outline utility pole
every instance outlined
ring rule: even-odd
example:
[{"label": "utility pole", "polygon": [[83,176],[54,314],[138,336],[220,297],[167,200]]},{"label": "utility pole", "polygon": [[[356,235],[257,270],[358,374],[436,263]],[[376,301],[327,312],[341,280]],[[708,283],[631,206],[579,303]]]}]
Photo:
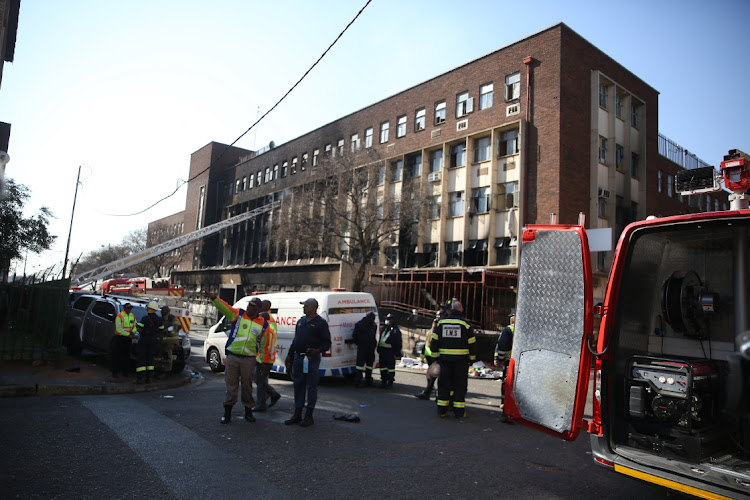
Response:
[{"label": "utility pole", "polygon": [[67,241],[66,249],[64,261],[62,272],[62,279],[65,279],[69,250],[72,231],[73,219],[75,209],[80,176],[81,166],[79,166],[74,196],[73,205],[70,224],[69,233]]}]

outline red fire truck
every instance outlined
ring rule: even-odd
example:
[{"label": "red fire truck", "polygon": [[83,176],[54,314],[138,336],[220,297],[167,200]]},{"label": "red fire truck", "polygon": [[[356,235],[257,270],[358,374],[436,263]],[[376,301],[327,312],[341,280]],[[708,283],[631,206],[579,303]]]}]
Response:
[{"label": "red fire truck", "polygon": [[618,242],[602,304],[593,304],[591,261],[586,231],[580,226],[536,225],[524,229],[514,341],[505,383],[505,413],[509,419],[565,440],[575,440],[581,430],[589,433],[595,461],[617,472],[704,498],[747,498],[750,494],[750,267],[750,212],[747,201],[749,157],[733,149],[721,165],[721,177],[711,172],[686,171],[677,178],[678,191],[688,194],[716,189],[721,178],[732,193],[730,210],[645,220],[626,226]]}]

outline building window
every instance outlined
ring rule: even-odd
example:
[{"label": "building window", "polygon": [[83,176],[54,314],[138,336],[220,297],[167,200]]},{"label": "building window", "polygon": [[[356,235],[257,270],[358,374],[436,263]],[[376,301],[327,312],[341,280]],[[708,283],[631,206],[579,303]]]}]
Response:
[{"label": "building window", "polygon": [[511,101],[520,98],[520,72],[516,72],[505,77],[505,101]]},{"label": "building window", "polygon": [[434,121],[435,125],[439,125],[445,122],[446,116],[446,105],[445,101],[441,101],[435,104],[435,119]]},{"label": "building window", "polygon": [[626,212],[624,204],[624,197],[620,196],[616,196],[615,199],[616,204],[615,209],[615,216],[616,224],[628,224],[629,222]]},{"label": "building window", "polygon": [[658,193],[662,193],[663,191],[662,185],[663,183],[663,172],[660,170],[658,170],[657,175],[657,189]]},{"label": "building window", "polygon": [[415,132],[417,132],[425,129],[425,119],[426,113],[425,108],[421,108],[415,111]]},{"label": "building window", "polygon": [[242,191],[242,186],[241,179],[237,179],[236,181],[236,185],[235,192],[238,193]]},{"label": "building window", "polygon": [[200,187],[199,194],[199,200],[197,217],[196,226],[196,230],[202,227],[203,220],[203,216],[205,201],[205,185]]},{"label": "building window", "polygon": [[490,136],[486,136],[475,140],[474,143],[474,163],[489,161],[491,157],[491,140]]},{"label": "building window", "polygon": [[621,145],[617,144],[616,145],[616,169],[621,172],[623,171],[624,167],[623,163],[624,153],[624,149]]},{"label": "building window", "polygon": [[674,176],[670,174],[671,175],[667,175],[667,193],[668,197],[672,198],[674,194]]},{"label": "building window", "polygon": [[472,189],[471,198],[471,209],[470,213],[476,214],[477,213],[484,213],[489,211],[490,207],[490,198],[489,187],[480,187]]},{"label": "building window", "polygon": [[473,111],[473,98],[469,98],[469,92],[464,92],[457,95],[456,117],[462,117]]},{"label": "building window", "polygon": [[491,83],[480,86],[480,92],[479,109],[481,110],[486,109],[492,107],[493,103],[493,85],[494,84]]},{"label": "building window", "polygon": [[458,191],[449,193],[449,210],[448,217],[458,217],[464,215],[464,195],[463,191]]},{"label": "building window", "polygon": [[429,217],[433,220],[440,219],[440,215],[441,195],[428,196],[428,203]]},{"label": "building window", "polygon": [[505,210],[509,210],[518,206],[517,188],[517,181],[511,182],[498,184],[498,197],[497,210],[503,211]]},{"label": "building window", "polygon": [[605,218],[608,216],[606,214],[607,210],[607,202],[606,198],[600,197],[598,199],[598,217]]},{"label": "building window", "polygon": [[[249,177],[248,184],[248,189],[252,189],[254,187],[254,183],[255,179],[254,175],[250,175]],[[231,184],[230,187],[231,189]]]},{"label": "building window", "polygon": [[398,267],[398,246],[392,247],[386,247],[384,250],[384,256],[386,260],[386,265],[394,268]]},{"label": "building window", "polygon": [[324,154],[327,156],[331,156],[332,152],[332,145],[329,143],[325,145],[324,150]]},{"label": "building window", "polygon": [[402,115],[397,118],[397,138],[404,137],[406,134],[407,121],[407,117],[406,115]]},{"label": "building window", "polygon": [[638,219],[638,203],[636,202],[632,202],[631,200],[630,217],[631,221],[637,221]]},{"label": "building window", "polygon": [[455,144],[450,147],[450,167],[453,168],[463,166],[465,166],[466,162],[466,148],[465,143],[461,143]]},{"label": "building window", "polygon": [[354,152],[360,149],[360,142],[358,134],[357,135],[356,133],[351,135],[350,140],[351,152]]},{"label": "building window", "polygon": [[599,106],[604,109],[608,109],[607,106],[608,91],[608,87],[605,83],[600,83],[599,86]]},{"label": "building window", "polygon": [[442,170],[442,161],[443,153],[442,149],[440,149],[429,152],[430,169],[430,173],[437,172]]},{"label": "building window", "polygon": [[421,175],[422,158],[422,154],[416,154],[407,157],[407,164],[409,171],[411,177],[417,177]]},{"label": "building window", "polygon": [[513,129],[501,133],[500,138],[498,152],[498,156],[504,156],[516,154],[519,152],[518,129]]},{"label": "building window", "polygon": [[607,140],[604,136],[599,136],[599,147],[598,154],[599,158],[598,159],[600,163],[606,164],[607,154]]},{"label": "building window", "polygon": [[397,182],[402,180],[403,166],[403,160],[397,160],[391,163],[391,182]]},{"label": "building window", "polygon": [[318,165],[319,153],[319,149],[317,148],[313,150],[312,166],[315,167]]},{"label": "building window", "polygon": [[307,164],[308,160],[308,153],[303,153],[301,157],[300,170],[305,172]]},{"label": "building window", "polygon": [[505,237],[496,238],[494,246],[496,253],[495,265],[516,265],[516,254],[513,248],[517,246],[517,241],[515,238]]},{"label": "building window", "polygon": [[[228,191],[227,195],[230,197],[233,195],[234,187],[232,183],[228,183]],[[251,178],[252,180],[252,175]]]},{"label": "building window", "polygon": [[272,175],[272,179],[278,179],[279,173],[279,165],[274,163]]},{"label": "building window", "polygon": [[367,148],[371,148],[373,144],[373,129],[372,127],[365,129],[365,147]]},{"label": "building window", "polygon": [[343,138],[342,138],[338,140],[337,145],[337,151],[336,151],[339,156],[343,156],[345,142]]},{"label": "building window", "polygon": [[262,175],[262,170],[258,170],[256,176],[256,184],[257,186],[261,186],[263,178]]},{"label": "building window", "polygon": [[385,182],[385,167],[386,166],[382,165],[378,168],[378,173],[377,184],[382,186]]},{"label": "building window", "polygon": [[615,105],[616,117],[622,119],[622,105],[623,97],[621,94],[617,93],[615,95]]},{"label": "building window", "polygon": [[636,128],[638,127],[639,119],[638,106],[634,104],[631,104],[631,125]]},{"label": "building window", "polygon": [[265,170],[264,183],[269,183],[272,179],[272,172],[271,167],[266,167]]},{"label": "building window", "polygon": [[461,260],[462,254],[462,242],[445,242],[446,254],[446,266],[452,267],[461,266],[462,262]]},{"label": "building window", "polygon": [[[292,158],[291,169],[290,171],[292,175],[297,173],[297,157]],[[288,163],[285,160],[284,164]]]},{"label": "building window", "polygon": [[636,178],[636,180],[639,176],[638,174],[639,164],[639,155],[636,153],[631,153],[631,177]]},{"label": "building window", "polygon": [[380,126],[380,144],[387,143],[389,139],[389,122],[383,122]]}]

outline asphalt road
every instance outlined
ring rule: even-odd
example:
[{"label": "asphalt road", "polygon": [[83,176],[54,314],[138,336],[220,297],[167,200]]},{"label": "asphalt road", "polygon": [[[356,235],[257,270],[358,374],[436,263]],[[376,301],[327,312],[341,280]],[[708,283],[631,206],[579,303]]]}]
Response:
[{"label": "asphalt road", "polygon": [[[283,396],[279,403],[252,423],[244,422],[240,403],[236,407],[231,425],[220,424],[224,391],[223,374],[213,374],[202,362],[201,338],[195,338],[192,362],[204,377],[201,383],[166,392],[105,396],[7,398],[0,400],[1,449],[0,488],[2,498],[274,498],[404,498],[408,497],[581,499],[586,498],[641,499],[684,498],[677,493],[610,472],[594,464],[585,436],[570,444],[515,425],[504,425],[497,421],[499,381],[470,380],[467,419],[438,419],[434,403],[413,398],[424,382],[423,374],[397,372],[395,390],[355,389],[349,380],[327,380],[322,383],[313,428],[283,425],[292,411],[291,381],[272,378],[272,383]],[[340,422],[331,417],[338,413],[357,413],[361,423]]]}]

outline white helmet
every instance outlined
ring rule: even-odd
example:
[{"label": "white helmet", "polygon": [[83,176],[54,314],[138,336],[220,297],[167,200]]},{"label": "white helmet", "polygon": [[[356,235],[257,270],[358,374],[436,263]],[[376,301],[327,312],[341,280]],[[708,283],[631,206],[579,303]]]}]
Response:
[{"label": "white helmet", "polygon": [[155,301],[150,301],[147,305],[147,309],[149,310],[153,310],[155,311],[159,309],[158,303]]}]

